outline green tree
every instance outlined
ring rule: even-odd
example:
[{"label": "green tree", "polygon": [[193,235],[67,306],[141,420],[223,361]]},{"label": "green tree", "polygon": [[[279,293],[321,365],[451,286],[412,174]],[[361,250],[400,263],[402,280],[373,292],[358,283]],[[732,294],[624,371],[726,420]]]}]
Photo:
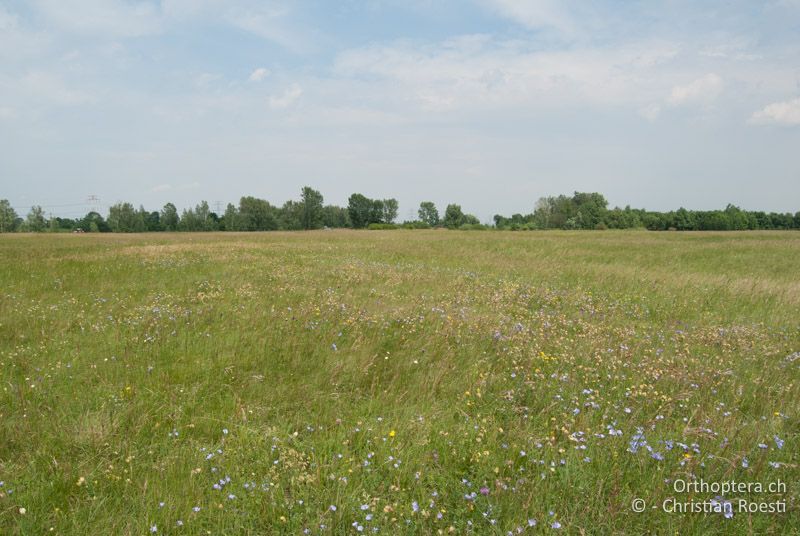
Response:
[{"label": "green tree", "polygon": [[279,214],[280,228],[287,230],[299,230],[303,229],[303,208],[300,202],[288,199],[280,209]]},{"label": "green tree", "polygon": [[429,201],[420,202],[420,207],[418,211],[419,219],[432,227],[439,225],[439,213],[434,203]]},{"label": "green tree", "polygon": [[109,232],[112,230],[101,215],[97,212],[91,211],[79,222],[79,227],[86,232]]},{"label": "green tree", "polygon": [[18,217],[17,214],[7,199],[2,199],[0,202],[0,233],[13,232],[16,230]]},{"label": "green tree", "polygon": [[239,215],[236,206],[231,203],[228,203],[224,214],[222,220],[222,224],[221,229],[227,231],[238,231],[238,221]]},{"label": "green tree", "polygon": [[454,204],[449,204],[446,208],[444,220],[443,219],[444,226],[450,229],[455,229],[461,226],[464,222],[464,215],[460,205]]},{"label": "green tree", "polygon": [[108,223],[113,232],[121,232],[125,233],[140,232],[144,230],[144,223],[141,217],[134,208],[132,204],[125,202],[112,205],[109,210]]},{"label": "green tree", "polygon": [[145,227],[148,232],[158,232],[164,230],[160,220],[160,213],[157,211],[154,211],[146,213],[145,218]]},{"label": "green tree", "polygon": [[322,221],[324,226],[330,228],[346,228],[352,226],[347,209],[333,205],[327,205],[323,207],[322,216]]},{"label": "green tree", "polygon": [[240,198],[238,214],[236,221],[235,230],[244,231],[260,231],[277,230],[279,226],[278,215],[278,210],[265,200],[249,196]]},{"label": "green tree", "polygon": [[371,221],[371,217],[373,210],[373,205],[372,200],[359,193],[353,193],[348,200],[348,212],[353,228],[365,228]]},{"label": "green tree", "polygon": [[177,209],[173,203],[166,203],[161,211],[160,220],[162,226],[165,231],[173,232],[177,230],[179,225],[179,218]]},{"label": "green tree", "polygon": [[586,229],[595,229],[599,224],[604,222],[608,203],[602,194],[594,192],[590,193],[574,192],[572,203],[576,210],[575,218],[579,228]]},{"label": "green tree", "polygon": [[375,200],[371,200],[372,207],[370,213],[369,220],[368,224],[375,223],[383,223],[384,213],[384,204],[383,200],[373,199]]},{"label": "green tree", "polygon": [[217,229],[217,225],[216,216],[211,213],[208,203],[202,200],[194,209],[185,209],[180,219],[179,229],[183,231],[195,232],[212,231]]},{"label": "green tree", "polygon": [[320,192],[307,186],[302,188],[301,192],[300,211],[300,217],[302,228],[306,230],[322,228],[323,197]]},{"label": "green tree", "polygon": [[46,226],[46,221],[41,206],[32,206],[26,218],[26,222],[25,222],[27,230],[34,232],[42,232]]},{"label": "green tree", "polygon": [[383,206],[383,210],[382,219],[385,223],[392,224],[397,217],[398,213],[399,205],[397,200],[393,198],[388,199],[384,199],[382,202]]}]

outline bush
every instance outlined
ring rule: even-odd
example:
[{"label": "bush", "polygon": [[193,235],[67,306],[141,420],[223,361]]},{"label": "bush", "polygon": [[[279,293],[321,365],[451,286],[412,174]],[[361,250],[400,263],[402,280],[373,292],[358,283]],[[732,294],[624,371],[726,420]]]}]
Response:
[{"label": "bush", "polygon": [[430,229],[431,227],[429,224],[423,221],[407,221],[402,223],[402,229]]},{"label": "bush", "polygon": [[370,223],[367,228],[369,230],[395,230],[399,228],[396,224],[384,223]]}]

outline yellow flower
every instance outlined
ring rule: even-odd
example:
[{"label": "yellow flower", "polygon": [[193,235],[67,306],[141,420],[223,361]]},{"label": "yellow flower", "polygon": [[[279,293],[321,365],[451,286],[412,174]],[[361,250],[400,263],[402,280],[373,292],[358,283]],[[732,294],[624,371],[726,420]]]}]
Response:
[{"label": "yellow flower", "polygon": [[389,437],[394,438],[396,434],[397,433],[393,430],[392,429],[389,433]]}]

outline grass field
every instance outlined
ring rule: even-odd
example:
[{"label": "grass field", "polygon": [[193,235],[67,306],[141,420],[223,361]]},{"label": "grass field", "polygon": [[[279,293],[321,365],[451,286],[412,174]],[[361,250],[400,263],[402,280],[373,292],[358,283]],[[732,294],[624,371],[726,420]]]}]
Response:
[{"label": "grass field", "polygon": [[[375,232],[332,231],[308,233],[0,236],[0,534],[372,534],[530,534],[800,534],[800,233],[496,232],[401,231]],[[676,491],[678,481],[786,483],[779,493]],[[733,513],[665,513],[670,497],[677,502],[731,501]],[[784,501],[786,513],[739,512],[738,498],[764,504]],[[645,513],[631,511],[635,498],[644,500]]]}]

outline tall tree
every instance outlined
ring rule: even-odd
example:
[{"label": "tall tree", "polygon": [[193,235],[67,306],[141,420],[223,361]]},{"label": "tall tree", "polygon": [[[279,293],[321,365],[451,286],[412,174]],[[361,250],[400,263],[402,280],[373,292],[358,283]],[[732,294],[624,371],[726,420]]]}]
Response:
[{"label": "tall tree", "polygon": [[359,193],[353,193],[348,200],[348,211],[353,228],[363,228],[371,223],[371,217],[373,209],[373,201]]},{"label": "tall tree", "polygon": [[382,220],[386,223],[394,223],[395,219],[397,218],[399,205],[397,200],[393,198],[389,199],[384,199],[382,203],[383,205],[383,209]]},{"label": "tall tree", "polygon": [[112,230],[101,215],[97,212],[91,211],[80,221],[79,226],[84,232],[109,232]]},{"label": "tall tree", "polygon": [[322,224],[323,197],[321,193],[307,186],[302,188],[300,205],[301,221],[302,228],[307,230],[320,228]]},{"label": "tall tree", "polygon": [[109,210],[108,223],[113,232],[122,232],[127,233],[136,232],[140,232],[144,230],[144,221],[134,208],[132,204],[126,202],[122,202],[111,206]]},{"label": "tall tree", "polygon": [[36,232],[42,232],[46,226],[46,221],[41,206],[32,206],[26,218],[26,226],[29,231]]},{"label": "tall tree", "polygon": [[439,225],[439,213],[434,203],[429,201],[422,201],[418,213],[419,219],[432,227]]},{"label": "tall tree", "polygon": [[333,205],[327,205],[323,207],[322,219],[324,227],[333,228],[344,228],[352,226],[347,209]]},{"label": "tall tree", "polygon": [[16,230],[17,218],[18,218],[17,214],[7,199],[2,199],[0,202],[0,233],[8,232],[12,232]]},{"label": "tall tree", "polygon": [[163,230],[172,232],[177,230],[179,225],[179,218],[176,206],[171,203],[166,203],[162,209],[160,219]]},{"label": "tall tree", "polygon": [[243,231],[258,231],[277,230],[279,226],[278,221],[278,210],[265,200],[249,196],[240,198],[236,230]]},{"label": "tall tree", "polygon": [[446,208],[444,220],[444,225],[451,229],[457,228],[463,224],[464,216],[460,205],[454,204],[449,204]]},{"label": "tall tree", "polygon": [[228,231],[238,231],[238,211],[235,205],[228,203],[224,214],[222,219],[223,225],[223,230]]}]

